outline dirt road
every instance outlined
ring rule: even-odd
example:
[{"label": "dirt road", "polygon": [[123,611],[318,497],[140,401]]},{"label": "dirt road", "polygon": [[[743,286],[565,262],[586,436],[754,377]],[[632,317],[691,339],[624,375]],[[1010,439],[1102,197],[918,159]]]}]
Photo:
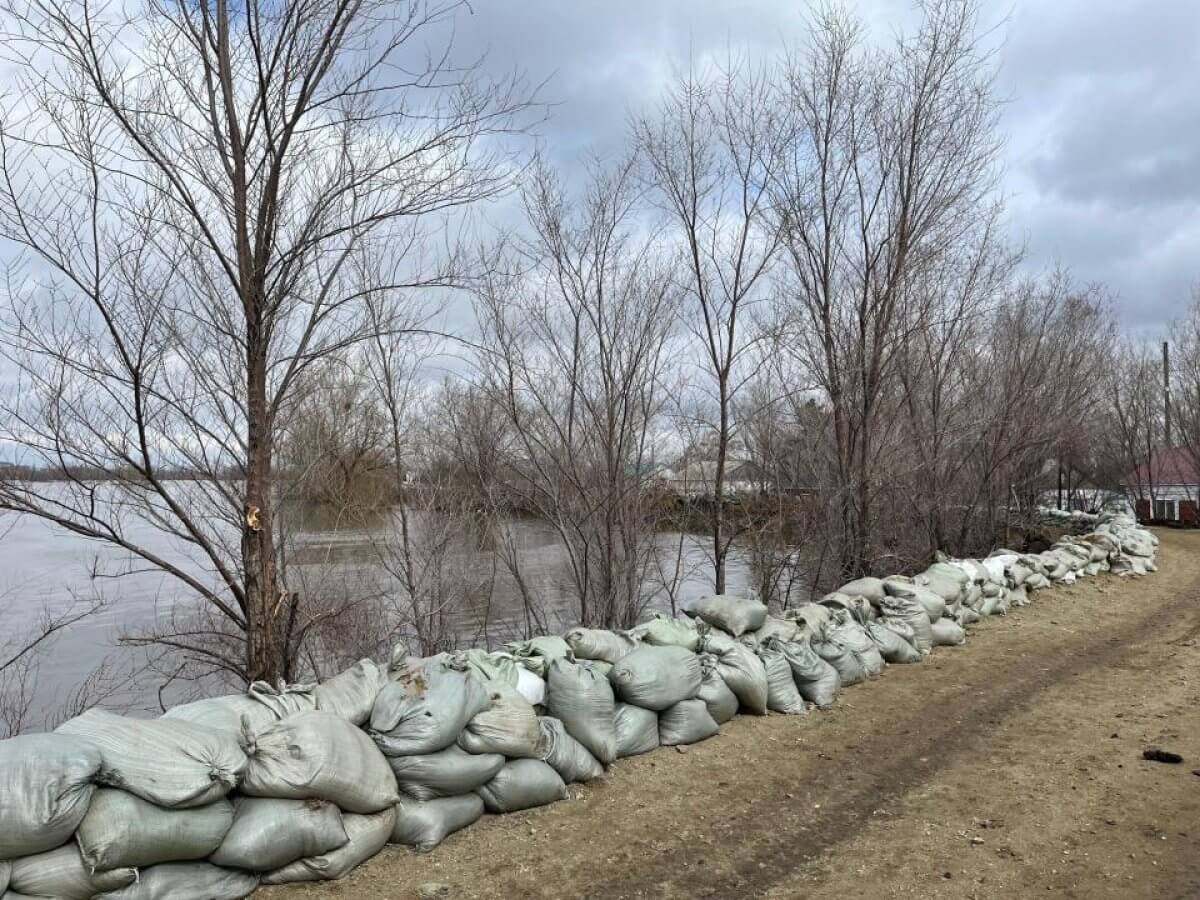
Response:
[{"label": "dirt road", "polygon": [[[604,783],[573,789],[576,800],[513,816],[489,817],[425,856],[392,847],[340,883],[263,890],[257,897],[409,900],[422,883],[441,882],[451,898],[801,897],[806,898],[1057,898],[1179,900],[1200,896],[1200,533],[1161,532],[1160,572],[1138,581],[1106,576],[1038,594],[1033,606],[975,626],[966,647],[940,650],[924,665],[890,667],[878,681],[846,690],[835,710],[798,717],[737,718],[719,736],[682,753],[667,748],[617,763]],[[1182,753],[1183,765],[1144,762],[1140,752],[1151,745]]]}]

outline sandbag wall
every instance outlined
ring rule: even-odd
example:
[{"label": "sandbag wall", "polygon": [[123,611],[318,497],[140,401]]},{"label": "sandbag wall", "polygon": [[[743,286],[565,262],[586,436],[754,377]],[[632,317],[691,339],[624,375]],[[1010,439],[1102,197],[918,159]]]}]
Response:
[{"label": "sandbag wall", "polygon": [[397,653],[386,667],[366,660],[321,685],[279,687],[256,683],[249,692],[177,706],[157,720],[135,719],[92,710],[47,733],[0,741],[0,894],[3,900],[37,897],[119,900],[232,900],[250,895],[259,885],[339,878],[392,842],[427,851],[487,813],[510,813],[567,798],[567,784],[598,779],[615,760],[657,748],[706,740],[737,714],[802,714],[832,704],[842,688],[880,676],[887,664],[917,663],[937,646],[961,644],[971,623],[1028,603],[1031,591],[1105,571],[1136,576],[1153,570],[1157,539],[1126,515],[1099,519],[1095,530],[1035,555],[1001,551],[984,560],[941,560],[916,577],[863,578],[777,617],[757,601],[721,596],[702,598],[679,620],[659,616],[626,633],[585,629],[508,644],[505,652],[468,651],[418,659]]}]

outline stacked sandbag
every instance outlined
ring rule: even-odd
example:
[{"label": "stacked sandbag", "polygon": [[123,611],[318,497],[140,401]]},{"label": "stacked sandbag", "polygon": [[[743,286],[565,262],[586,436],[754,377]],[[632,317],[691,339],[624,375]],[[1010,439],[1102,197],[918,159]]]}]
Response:
[{"label": "stacked sandbag", "polygon": [[790,666],[798,690],[803,698],[821,708],[832,706],[841,687],[841,680],[838,670],[820,656],[813,647],[810,634],[805,633],[796,640],[789,642],[772,642],[772,646],[776,647],[780,650]]},{"label": "stacked sandbag", "polygon": [[256,730],[291,714],[315,709],[317,705],[316,686],[309,684],[285,684],[273,685],[263,680],[251,684],[245,693],[205,699],[175,706],[164,714],[163,718],[181,720],[238,734],[247,719],[251,728]]},{"label": "stacked sandbag", "polygon": [[391,840],[397,816],[397,807],[391,804],[383,811],[369,815],[343,814],[343,823],[347,839],[346,843],[336,849],[321,854],[303,858],[263,875],[262,884],[276,884],[320,880],[335,880],[343,877],[358,866],[378,853]]},{"label": "stacked sandbag", "polygon": [[379,694],[387,681],[386,671],[370,659],[363,659],[350,668],[318,685],[312,692],[317,710],[339,716],[355,725],[361,726],[367,723]]},{"label": "stacked sandbag", "polygon": [[616,696],[624,702],[657,712],[664,710],[680,701],[693,698],[699,692],[702,676],[699,660],[694,651],[678,645],[655,646],[644,645],[632,651],[615,664],[609,675]]},{"label": "stacked sandbag", "polygon": [[74,844],[67,844],[54,850],[12,860],[9,888],[13,893],[35,897],[48,897],[60,900],[89,900],[98,894],[119,890],[133,883],[138,875],[133,867],[114,867],[106,871],[98,871],[84,861],[79,848]]},{"label": "stacked sandbag", "polygon": [[692,620],[684,618],[673,618],[660,614],[656,614],[652,619],[632,630],[633,634],[644,643],[653,646],[667,647],[671,646],[680,647],[691,652],[696,652],[703,636]]},{"label": "stacked sandbag", "polygon": [[234,821],[234,806],[225,798],[204,806],[185,809],[169,809],[156,806],[130,793],[114,789],[101,789],[95,793],[87,814],[79,825],[76,838],[84,863],[93,870],[112,870],[126,868],[143,868],[161,863],[198,860],[208,857],[222,844]]},{"label": "stacked sandbag", "polygon": [[796,686],[789,661],[779,646],[784,640],[771,636],[756,652],[763,663],[768,685],[767,707],[771,711],[787,715],[800,715],[806,712],[805,703]]},{"label": "stacked sandbag", "polygon": [[719,658],[714,655],[705,653],[701,656],[702,680],[697,698],[704,701],[712,718],[720,725],[732,719],[737,713],[740,705],[738,699],[719,672]]},{"label": "stacked sandbag", "polygon": [[322,855],[345,846],[349,839],[344,825],[342,812],[332,803],[316,800],[275,799],[243,797],[235,797],[232,824],[221,843],[211,854],[209,861],[220,867],[264,873],[282,868],[298,860]]},{"label": "stacked sandbag", "polygon": [[637,646],[637,640],[629,634],[603,630],[579,627],[569,630],[563,637],[576,659],[597,661],[613,665]]},{"label": "stacked sandbag", "polygon": [[160,864],[140,871],[134,883],[118,890],[94,895],[95,900],[239,900],[252,894],[260,883],[258,877],[251,873],[222,868],[206,862],[180,862]]},{"label": "stacked sandbag", "polygon": [[652,751],[659,746],[659,716],[655,711],[625,703],[618,703],[615,708],[614,727],[616,734],[618,759]]},{"label": "stacked sandbag", "polygon": [[490,705],[478,713],[466,724],[458,739],[458,745],[471,754],[499,754],[509,758],[539,758],[540,733],[536,711],[528,700],[514,687],[498,680],[486,683]]},{"label": "stacked sandbag", "polygon": [[489,706],[491,701],[484,685],[469,672],[442,658],[432,658],[404,669],[380,691],[371,715],[370,726],[372,736],[386,757],[434,753],[453,744],[471,719]]},{"label": "stacked sandbag", "polygon": [[505,647],[523,667],[542,679],[546,678],[549,665],[553,660],[563,658],[574,662],[574,656],[568,643],[564,638],[557,636],[539,636],[526,640],[507,643]]},{"label": "stacked sandbag", "polygon": [[585,747],[602,765],[607,766],[616,759],[617,751],[614,718],[616,701],[609,679],[591,667],[559,658],[550,663],[547,676],[547,707],[550,714],[560,720],[568,733]]},{"label": "stacked sandbag", "polygon": [[765,623],[768,612],[766,605],[750,598],[739,598],[728,595],[708,595],[693,602],[685,611],[694,618],[700,619],[712,627],[719,629],[736,638],[747,632],[755,631]]},{"label": "stacked sandbag", "polygon": [[[551,717],[539,717],[538,724],[541,735],[540,758],[549,764],[567,784],[578,782],[588,782],[603,776],[604,768],[585,746],[570,735],[561,720]],[[620,749],[618,733],[618,754]]]},{"label": "stacked sandbag", "polygon": [[752,715],[764,715],[767,711],[769,688],[766,670],[761,658],[750,648],[733,640],[719,641],[720,633],[714,631],[706,636],[703,646],[704,651],[715,658],[715,670],[738,701],[740,709]]},{"label": "stacked sandbag", "polygon": [[547,804],[566,798],[567,792],[565,784],[557,772],[543,760],[533,759],[518,759],[508,762],[494,778],[476,790],[489,813],[509,813]]},{"label": "stacked sandbag", "polygon": [[104,765],[97,778],[100,783],[128,791],[159,807],[184,809],[206,805],[225,797],[236,785],[247,765],[247,759],[235,736],[227,732],[186,721],[173,719],[140,720],[93,709],[60,725],[54,733],[82,738],[99,749]]},{"label": "stacked sandbag", "polygon": [[428,852],[435,848],[451,834],[476,822],[484,813],[484,801],[479,794],[473,792],[468,794],[439,798],[423,801],[404,799],[395,807],[395,821],[389,842],[411,847],[421,852]]},{"label": "stacked sandbag", "polygon": [[456,744],[434,753],[389,758],[401,795],[420,801],[464,795],[472,792],[495,776],[505,764],[504,756],[497,753],[472,754]]},{"label": "stacked sandbag", "polygon": [[85,739],[59,734],[29,734],[0,741],[0,859],[8,860],[52,850],[68,842],[88,811],[95,789],[94,781],[104,762],[100,748]]}]

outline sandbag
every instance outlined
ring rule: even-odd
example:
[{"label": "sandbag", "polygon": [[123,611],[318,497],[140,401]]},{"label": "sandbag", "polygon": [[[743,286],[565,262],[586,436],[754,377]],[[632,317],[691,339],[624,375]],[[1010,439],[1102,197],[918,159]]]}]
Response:
[{"label": "sandbag", "polygon": [[850,650],[855,656],[868,677],[876,677],[883,672],[885,662],[877,647],[868,634],[864,627],[852,618],[849,612],[838,610],[826,625],[823,632],[829,638],[838,642]]},{"label": "sandbag", "polygon": [[717,657],[716,670],[739,701],[740,708],[753,715],[762,715],[766,714],[769,689],[766,671],[762,661],[753,650],[740,644],[736,644]]},{"label": "sandbag", "polygon": [[89,900],[99,893],[118,890],[134,882],[138,872],[129,867],[114,868],[110,871],[96,872],[84,862],[79,849],[73,842],[53,850],[12,860],[10,889],[20,894],[64,900]]},{"label": "sandbag", "polygon": [[210,860],[214,865],[257,872],[273,871],[300,859],[324,854],[344,846],[349,841],[340,809],[326,801],[258,798],[240,796],[234,799],[234,817],[232,826]]},{"label": "sandbag", "polygon": [[396,808],[396,819],[389,842],[412,847],[421,852],[428,852],[438,846],[447,836],[476,822],[484,814],[484,801],[478,794],[473,792],[464,795],[432,799],[427,801],[402,800]]},{"label": "sandbag", "polygon": [[830,707],[835,701],[837,694],[841,687],[840,675],[836,669],[818,655],[812,646],[810,640],[802,639],[793,642],[781,643],[779,647],[790,665],[795,683],[799,692],[804,699],[822,708]]},{"label": "sandbag", "polygon": [[162,718],[184,721],[210,728],[224,731],[235,736],[240,736],[244,722],[248,721],[253,729],[263,728],[277,721],[278,717],[272,709],[248,694],[233,694],[200,700],[175,706],[165,712]]},{"label": "sandbag", "polygon": [[570,647],[564,639],[558,636],[538,636],[528,640],[511,642],[505,645],[505,649],[513,655],[521,665],[542,679],[546,677],[549,665],[554,659],[563,658],[573,661],[574,657]]},{"label": "sandbag", "polygon": [[11,861],[0,861],[0,898],[8,888],[11,872]]},{"label": "sandbag", "polygon": [[510,762],[489,782],[478,789],[477,793],[482,797],[486,811],[493,813],[509,813],[544,805],[567,798],[567,790],[563,780],[554,769],[542,760],[530,759],[518,759]]},{"label": "sandbag", "polygon": [[[840,613],[844,613],[852,617],[855,621],[864,624],[877,616],[875,609],[870,600],[864,597],[833,592],[822,597],[818,605],[829,610],[831,616]],[[810,624],[814,630],[820,627],[828,617],[819,624]]]},{"label": "sandbag", "polygon": [[801,715],[807,712],[804,701],[797,689],[789,662],[779,648],[780,640],[773,637],[757,651],[764,664],[768,685],[767,707],[771,710],[778,713],[790,715]]},{"label": "sandbag", "polygon": [[179,810],[158,807],[124,791],[104,789],[96,791],[89,809],[78,829],[76,837],[84,861],[90,868],[104,870],[126,867],[148,867],[162,862],[185,861],[205,858],[219,846],[233,823],[234,808],[226,798],[202,807]]},{"label": "sandbag", "polygon": [[847,583],[838,588],[836,592],[854,597],[862,597],[868,600],[874,605],[878,605],[885,595],[884,585],[882,579],[871,577],[863,577]]},{"label": "sandbag", "polygon": [[976,610],[964,605],[959,607],[953,617],[956,622],[961,626],[965,627],[972,624],[978,623],[982,617]]},{"label": "sandbag", "polygon": [[456,660],[460,662],[482,682],[502,682],[510,687],[515,688],[518,682],[518,672],[522,668],[512,654],[498,652],[492,653],[476,648],[471,648],[452,655]]},{"label": "sandbag", "polygon": [[679,646],[655,646],[643,645],[632,651],[615,664],[609,675],[616,696],[625,702],[656,711],[662,710],[684,699],[695,697],[701,683],[701,669],[696,653]]},{"label": "sandbag", "polygon": [[653,618],[640,626],[635,630],[645,644],[662,647],[677,646],[694,653],[698,648],[702,635],[692,622],[688,620],[668,617],[661,614],[656,614]]},{"label": "sandbag", "polygon": [[573,738],[559,719],[552,717],[539,717],[538,723],[541,736],[540,757],[552,767],[566,783],[587,782],[603,776],[604,768],[582,743]]},{"label": "sandbag", "polygon": [[435,753],[453,744],[467,723],[491,703],[484,685],[477,678],[444,659],[436,658],[405,668],[382,689],[372,711],[370,722],[371,736],[387,757]]},{"label": "sandbag", "polygon": [[577,627],[567,632],[563,637],[577,660],[596,660],[614,664],[637,646],[637,642],[629,635],[606,630]]},{"label": "sandbag", "polygon": [[921,605],[931,622],[943,617],[946,613],[946,600],[941,596],[928,588],[915,583],[902,581],[897,578],[889,578],[884,581],[885,589],[888,595],[916,601]]},{"label": "sandbag", "polygon": [[102,755],[99,748],[83,739],[54,734],[29,734],[0,741],[0,860],[36,854],[56,848],[68,841],[87,811],[95,789],[93,781],[102,766]]},{"label": "sandbag", "polygon": [[591,668],[579,665],[560,658],[550,663],[547,679],[547,707],[551,715],[561,720],[568,733],[586,747],[601,764],[607,766],[616,758],[616,738],[614,726],[614,714],[615,700],[612,687],[607,678]]},{"label": "sandbag", "polygon": [[[833,608],[815,603],[808,602],[799,605],[786,613],[796,622],[807,627],[811,631],[816,630],[823,626],[833,614]],[[800,639],[798,632],[790,640]]]},{"label": "sandbag", "polygon": [[894,627],[883,621],[868,623],[867,633],[877,647],[882,658],[889,664],[907,664],[920,662],[923,657],[912,642],[915,638],[911,628],[903,622],[896,622]]},{"label": "sandbag", "polygon": [[954,646],[962,644],[966,641],[966,634],[963,628],[952,619],[942,618],[933,622],[931,626],[932,636],[934,646]]},{"label": "sandbag", "polygon": [[93,708],[59,726],[55,732],[84,738],[99,747],[103,760],[103,768],[97,780],[101,783],[133,793],[156,805],[171,808],[190,808],[210,804],[224,797],[237,783],[247,764],[247,760],[234,735],[187,721],[168,719],[147,720],[128,718]]},{"label": "sandbag", "polygon": [[856,655],[846,645],[830,636],[827,632],[812,635],[810,643],[813,650],[836,670],[842,686],[850,686],[867,680],[868,676],[866,670]]},{"label": "sandbag", "polygon": [[386,673],[370,659],[362,659],[353,666],[320,684],[313,691],[317,710],[336,715],[358,726],[364,725],[369,719],[376,700],[387,681]]},{"label": "sandbag", "polygon": [[615,714],[615,727],[617,738],[617,756],[621,758],[648,752],[659,746],[658,721],[658,714],[651,710],[625,703],[617,703]]},{"label": "sandbag", "polygon": [[262,884],[271,884],[340,879],[361,864],[379,853],[391,838],[397,815],[397,809],[394,805],[381,812],[370,815],[344,814],[343,823],[348,840],[344,845],[326,853],[298,860],[263,876]]},{"label": "sandbag", "polygon": [[794,639],[798,631],[799,627],[794,620],[779,618],[768,615],[762,626],[754,632],[749,632],[743,636],[743,640],[752,636],[753,640],[752,646],[757,647],[770,638],[774,638],[785,641]]},{"label": "sandbag", "polygon": [[705,655],[701,660],[703,675],[701,687],[697,697],[705,702],[710,714],[719,725],[729,721],[737,714],[740,702],[717,670],[718,658],[711,655]]},{"label": "sandbag", "polygon": [[251,683],[247,691],[248,695],[272,711],[279,720],[299,713],[315,711],[317,703],[314,684],[288,684],[281,681],[275,686],[263,680]]},{"label": "sandbag", "polygon": [[96,895],[94,900],[240,900],[256,891],[260,879],[254,874],[219,867],[206,862],[180,862],[161,864],[142,870],[136,882],[120,890]]},{"label": "sandbag", "polygon": [[402,795],[418,800],[425,800],[466,794],[493,778],[505,764],[505,758],[499,754],[472,754],[456,744],[432,754],[388,758]]},{"label": "sandbag", "polygon": [[759,601],[746,598],[739,598],[728,595],[708,595],[692,602],[685,611],[694,618],[698,618],[710,625],[726,632],[736,638],[747,632],[756,630],[764,624],[768,611],[767,606]]},{"label": "sandbag", "polygon": [[500,754],[512,758],[539,758],[540,735],[536,713],[531,704],[514,688],[498,680],[486,684],[490,700],[489,707],[476,714],[466,725],[456,743],[466,751],[478,754]]},{"label": "sandbag", "polygon": [[903,621],[913,631],[915,647],[923,654],[927,654],[932,648],[931,622],[923,607],[915,600],[897,596],[887,596],[880,604],[881,618]]},{"label": "sandbag", "polygon": [[708,739],[719,733],[719,727],[710,715],[704,701],[697,699],[688,699],[678,703],[659,714],[658,719],[660,744],[666,746],[687,745]]},{"label": "sandbag", "polygon": [[313,711],[290,716],[259,732],[245,735],[244,742],[249,761],[241,787],[242,793],[251,796],[281,799],[311,799],[332,802],[344,811],[362,814],[377,813],[395,804],[399,798],[396,780],[391,768],[368,735],[344,719],[329,713]]},{"label": "sandbag", "polygon": [[544,705],[546,685],[543,677],[522,666],[518,672],[516,689],[532,706]]}]

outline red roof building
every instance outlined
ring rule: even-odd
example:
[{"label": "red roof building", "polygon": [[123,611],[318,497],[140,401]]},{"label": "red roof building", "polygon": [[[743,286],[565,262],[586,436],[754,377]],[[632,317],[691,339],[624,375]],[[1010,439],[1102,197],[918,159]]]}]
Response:
[{"label": "red roof building", "polygon": [[1197,502],[1200,498],[1200,468],[1194,455],[1187,448],[1173,447],[1155,451],[1147,462],[1140,465],[1127,476],[1125,486],[1134,504],[1139,521],[1175,521],[1194,525],[1200,523],[1197,513]]}]

